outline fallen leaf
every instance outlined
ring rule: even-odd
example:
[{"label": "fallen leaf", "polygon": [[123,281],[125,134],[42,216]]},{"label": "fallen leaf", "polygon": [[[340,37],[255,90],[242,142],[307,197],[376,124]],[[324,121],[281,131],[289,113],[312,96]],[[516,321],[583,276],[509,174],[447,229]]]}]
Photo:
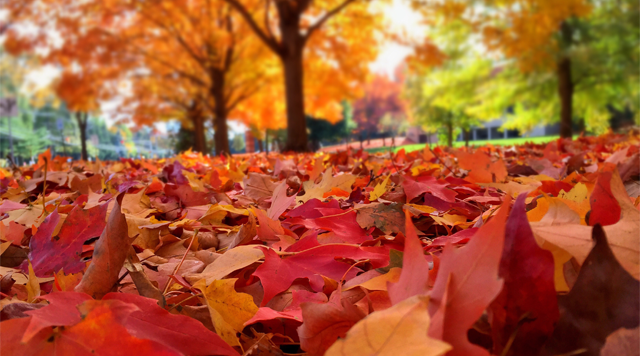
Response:
[{"label": "fallen leaf", "polygon": [[133,294],[119,293],[109,293],[102,299],[106,301],[115,300],[125,302],[135,306],[139,309],[133,312],[123,323],[131,335],[144,339],[149,339],[168,346],[174,350],[178,350],[181,354],[194,355],[222,355],[237,356],[238,354],[233,348],[228,345],[216,334],[207,329],[203,324],[196,320],[183,315],[174,315],[158,306],[156,300],[142,297]]},{"label": "fallen leaf", "polygon": [[332,195],[325,197],[324,194],[335,188],[348,192],[351,192],[351,186],[355,181],[356,177],[354,175],[348,174],[339,175],[334,177],[332,174],[332,168],[330,167],[324,172],[322,180],[320,183],[316,184],[312,181],[307,181],[303,183],[303,187],[305,194],[297,197],[296,201],[300,204],[304,203],[311,199],[318,199],[322,200],[334,196]]},{"label": "fallen leaf", "polygon": [[522,194],[517,199],[506,223],[504,247],[500,263],[499,276],[505,281],[502,290],[489,307],[489,319],[491,323],[494,355],[504,355],[503,350],[508,346],[508,355],[538,355],[543,344],[552,332],[559,313],[554,285],[554,261],[551,253],[539,247],[534,238],[526,216],[525,207],[526,194]]},{"label": "fallen leaf", "polygon": [[296,193],[291,196],[287,196],[287,190],[288,186],[286,182],[282,181],[274,190],[271,199],[271,205],[267,211],[267,216],[273,220],[277,220],[280,216],[283,213],[294,203],[296,198]]},{"label": "fallen leaf", "polygon": [[128,254],[130,243],[130,239],[128,235],[128,229],[125,217],[121,210],[120,205],[123,195],[121,195],[115,201],[114,206],[109,216],[107,225],[96,243],[91,263],[87,269],[80,283],[76,286],[75,291],[88,294],[94,298],[100,298],[109,292],[114,286],[118,280],[120,271]]},{"label": "fallen leaf", "polygon": [[583,349],[582,355],[599,355],[607,337],[620,328],[636,328],[640,323],[640,282],[631,276],[619,263],[608,243],[605,231],[599,224],[593,227],[592,238],[596,244],[586,258],[575,283],[568,295],[559,297],[560,313],[560,318],[544,350],[546,355],[555,355],[568,353]]},{"label": "fallen leaf", "polygon": [[[85,267],[85,263],[81,261],[81,256],[83,243],[90,238],[99,237],[106,225],[107,204],[102,204],[91,209],[85,210],[81,206],[77,206],[67,215],[57,236],[52,236],[53,231],[50,225],[56,226],[59,218],[58,212],[54,211],[45,221],[31,240],[29,258],[32,262],[36,273],[39,277],[50,276],[63,269],[69,273],[75,273],[83,271]],[[47,223],[50,218],[51,222]]]},{"label": "fallen leaf", "polygon": [[[531,227],[537,239],[544,240],[565,250],[577,259],[578,263],[582,264],[591,250],[591,227],[579,224],[579,216],[563,203],[559,203],[550,207],[543,219],[538,222],[532,222]],[[621,217],[617,223],[603,227],[610,239],[609,244],[614,254],[629,273],[636,277],[640,274],[640,234],[640,213],[629,200],[619,176],[616,172],[611,178],[610,185],[612,193],[620,205],[621,209]]]},{"label": "fallen leaf", "polygon": [[596,184],[589,199],[591,209],[588,222],[591,227],[597,224],[605,226],[614,224],[620,220],[621,210],[621,206],[613,195],[611,188],[611,181],[614,173],[611,171],[601,171],[596,182]]},{"label": "fallen leaf", "polygon": [[492,159],[480,150],[476,150],[473,154],[461,151],[457,152],[458,164],[464,169],[470,171],[465,179],[477,183],[496,183],[504,181],[507,178],[508,174],[506,167],[501,159],[494,162],[490,161]]},{"label": "fallen leaf", "polygon": [[450,350],[451,346],[439,340],[428,337],[427,332],[429,328],[428,297],[424,296],[413,296],[385,310],[372,313],[357,323],[347,332],[346,337],[338,340],[326,351],[326,356],[370,355],[383,356],[432,356],[443,355]]},{"label": "fallen leaf", "polygon": [[[307,278],[312,288],[317,291],[321,291],[324,285],[321,275],[337,281],[345,276],[347,280],[354,277],[360,269],[352,268],[349,264],[337,261],[339,257],[355,260],[369,259],[372,264],[377,267],[383,267],[388,261],[388,256],[384,250],[379,248],[362,248],[357,246],[334,244],[332,245],[323,245],[303,251],[291,256],[281,258],[274,250],[263,248],[265,259],[264,263],[258,267],[254,273],[261,281],[264,288],[264,297],[260,306],[265,306],[275,295],[288,289],[296,278]],[[276,274],[279,278],[273,278]]]},{"label": "fallen leaf", "polygon": [[636,356],[640,355],[640,329],[638,328],[632,329],[620,328],[608,336],[604,345],[600,352],[600,356],[617,356],[621,355],[632,356]]},{"label": "fallen leaf", "polygon": [[244,193],[247,196],[255,200],[267,198],[272,196],[275,190],[278,185],[278,183],[273,182],[271,176],[266,175],[257,173],[249,173],[246,178],[243,179]]},{"label": "fallen leaf", "polygon": [[210,264],[200,273],[187,274],[184,276],[186,280],[193,284],[204,278],[208,284],[212,283],[215,280],[221,279],[235,271],[250,265],[263,258],[264,254],[261,249],[249,245],[247,246],[238,246],[225,252],[225,253]]},{"label": "fallen leaf", "polygon": [[357,208],[357,215],[356,220],[360,226],[365,229],[375,226],[385,233],[388,234],[396,233],[400,232],[405,233],[405,215],[402,208],[402,204],[394,203],[389,204],[377,203],[373,203]]},{"label": "fallen leaf", "polygon": [[[505,225],[511,199],[507,196],[503,205],[496,215],[479,229],[464,247],[457,249],[450,244],[446,245],[440,259],[439,269],[433,289],[430,295],[429,313],[433,319],[429,331],[430,336],[439,338],[452,345],[453,350],[448,353],[449,356],[464,355],[489,355],[488,351],[479,346],[470,343],[467,336],[468,331],[502,289],[503,283],[498,274],[501,256],[503,249]],[[433,315],[440,313],[438,319]]]},{"label": "fallen leaf", "polygon": [[397,283],[389,283],[388,288],[389,296],[393,306],[404,300],[416,295],[424,295],[429,291],[428,282],[429,263],[426,261],[421,242],[418,238],[415,227],[412,222],[408,210],[405,217],[405,229],[407,233],[405,237],[405,244],[402,263],[402,271],[399,279]]},{"label": "fallen leaf", "polygon": [[298,329],[298,334],[300,338],[300,345],[302,349],[306,351],[308,356],[319,356],[324,355],[328,348],[339,338],[344,338],[348,330],[359,321],[365,317],[365,314],[351,302],[345,299],[341,298],[341,290],[337,289],[331,296],[327,303],[301,303],[303,323]]},{"label": "fallen leaf", "polygon": [[250,295],[243,293],[239,293],[234,290],[234,286],[237,279],[227,279],[223,280],[215,280],[207,286],[203,279],[194,285],[194,288],[200,289],[203,293],[217,334],[228,344],[232,346],[240,346],[240,342],[236,334],[240,332],[244,329],[244,324],[249,320],[257,313],[258,309]]},{"label": "fallen leaf", "polygon": [[374,201],[376,200],[387,192],[387,186],[390,179],[391,175],[387,175],[385,179],[374,187],[373,191],[370,192],[369,199],[370,201]]}]

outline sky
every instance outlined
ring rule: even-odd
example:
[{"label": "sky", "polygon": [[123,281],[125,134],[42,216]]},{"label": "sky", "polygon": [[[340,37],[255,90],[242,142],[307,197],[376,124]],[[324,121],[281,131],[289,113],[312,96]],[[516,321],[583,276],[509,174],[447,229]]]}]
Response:
[{"label": "sky", "polygon": [[[392,4],[388,8],[383,9],[388,21],[388,29],[394,33],[400,33],[404,32],[411,36],[420,37],[424,29],[420,23],[420,15],[413,11],[406,3],[406,1],[397,0],[393,0]],[[389,42],[383,45],[376,61],[371,64],[370,68],[373,72],[386,74],[392,76],[395,69],[406,57],[412,53],[412,48],[396,43]]]}]

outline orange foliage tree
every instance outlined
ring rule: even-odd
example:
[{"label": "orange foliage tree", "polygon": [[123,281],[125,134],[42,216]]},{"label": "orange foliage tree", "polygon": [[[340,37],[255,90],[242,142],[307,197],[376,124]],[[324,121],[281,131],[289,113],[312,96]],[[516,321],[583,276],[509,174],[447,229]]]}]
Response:
[{"label": "orange foliage tree", "polygon": [[[44,60],[71,69],[97,67],[101,71],[92,71],[94,82],[62,80],[65,85],[78,86],[86,90],[77,90],[78,101],[87,101],[93,94],[95,86],[117,87],[117,83],[128,85],[128,95],[120,110],[131,114],[136,124],[149,124],[159,120],[177,118],[194,128],[194,149],[206,152],[205,123],[206,117],[213,117],[214,139],[217,153],[229,152],[227,117],[237,117],[250,125],[265,118],[248,115],[239,105],[245,101],[254,100],[247,107],[272,104],[259,96],[263,88],[271,84],[278,74],[276,58],[252,36],[248,36],[248,28],[224,2],[179,0],[158,2],[94,1],[75,3],[60,0],[43,11],[35,11],[38,2],[32,2],[32,11],[24,11],[22,6],[15,3],[15,20],[33,23],[42,31],[25,37],[17,31],[9,31],[8,47],[14,52],[32,50],[43,44],[52,44],[46,33],[46,22],[55,18],[55,28],[64,42],[60,48],[49,51]],[[280,127],[283,123],[274,116],[267,125],[273,128]],[[56,5],[65,5],[65,12],[56,11]],[[69,88],[58,90],[65,93],[74,90]],[[107,91],[111,94],[119,95],[118,91]],[[81,79],[81,75],[68,78]]]},{"label": "orange foliage tree", "polygon": [[[353,83],[363,82],[368,71],[367,64],[376,57],[376,38],[373,30],[381,22],[382,16],[372,12],[368,2],[360,0],[224,0],[239,12],[258,38],[280,59],[284,73],[288,140],[285,150],[308,151],[305,115],[309,110],[304,105],[311,102],[310,106],[328,111],[334,115],[339,115],[339,100],[352,95],[355,89]],[[314,116],[321,117],[330,116],[315,110],[311,110]]]},{"label": "orange foliage tree", "polygon": [[424,12],[431,23],[435,23],[434,18],[449,20],[455,19],[465,21],[482,36],[485,44],[490,51],[497,51],[516,62],[524,73],[540,70],[552,72],[557,78],[558,92],[560,104],[560,136],[565,137],[572,137],[573,95],[576,80],[572,78],[572,69],[571,52],[580,37],[580,26],[576,19],[589,15],[592,6],[588,0],[567,0],[559,1],[537,0],[507,0],[503,1],[483,0],[479,2],[468,3],[457,0],[447,0],[426,5],[421,0],[412,0],[415,7]]}]

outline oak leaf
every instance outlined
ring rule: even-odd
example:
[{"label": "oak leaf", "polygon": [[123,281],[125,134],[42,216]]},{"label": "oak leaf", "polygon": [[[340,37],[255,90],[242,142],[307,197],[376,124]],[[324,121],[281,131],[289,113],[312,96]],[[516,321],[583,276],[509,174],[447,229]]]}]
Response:
[{"label": "oak leaf", "polygon": [[307,181],[303,183],[303,187],[305,194],[297,197],[298,204],[304,203],[312,199],[316,199],[323,200],[329,197],[333,197],[333,195],[325,197],[324,194],[330,191],[334,188],[337,188],[343,191],[350,192],[352,191],[351,187],[357,178],[354,175],[346,174],[335,176],[332,175],[332,167],[328,167],[324,174],[321,182],[317,184],[311,181]]}]

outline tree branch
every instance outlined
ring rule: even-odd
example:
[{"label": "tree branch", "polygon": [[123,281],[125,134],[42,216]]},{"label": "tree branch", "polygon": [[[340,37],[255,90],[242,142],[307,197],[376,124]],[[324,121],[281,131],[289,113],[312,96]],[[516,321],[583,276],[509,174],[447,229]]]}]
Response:
[{"label": "tree branch", "polygon": [[326,13],[314,24],[308,28],[306,33],[304,37],[304,42],[306,42],[314,32],[318,30],[324,23],[337,14],[345,8],[350,4],[357,0],[346,0],[342,2],[342,3]]},{"label": "tree branch", "polygon": [[281,46],[276,42],[274,38],[270,38],[258,25],[253,17],[243,5],[238,2],[238,0],[224,0],[238,11],[257,36],[276,54],[281,55],[282,51]]}]

